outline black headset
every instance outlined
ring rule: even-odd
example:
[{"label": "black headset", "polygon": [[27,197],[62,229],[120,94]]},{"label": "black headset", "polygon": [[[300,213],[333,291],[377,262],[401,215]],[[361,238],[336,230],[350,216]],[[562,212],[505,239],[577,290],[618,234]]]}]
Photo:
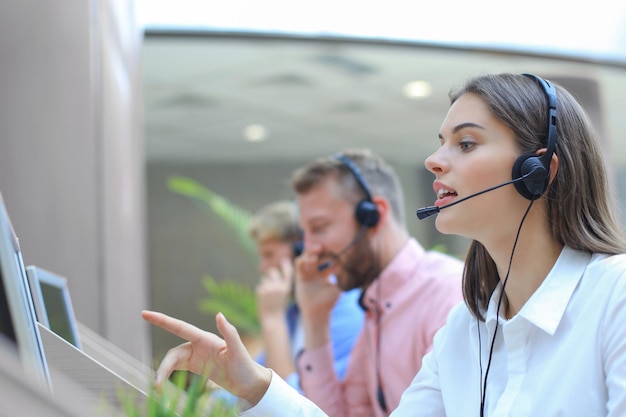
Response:
[{"label": "black headset", "polygon": [[529,175],[523,181],[519,181],[514,183],[517,190],[522,196],[529,200],[534,200],[540,197],[546,190],[549,184],[550,165],[553,153],[555,152],[557,135],[556,128],[557,117],[556,115],[557,99],[555,87],[548,81],[542,78],[532,74],[526,73],[522,75],[533,78],[539,83],[548,99],[548,125],[546,151],[541,157],[533,153],[529,153],[519,156],[513,165],[512,174],[512,178],[514,179]]},{"label": "black headset", "polygon": [[292,243],[292,253],[294,258],[295,258],[299,257],[302,253],[304,249],[304,244],[302,235],[303,235],[301,231],[299,231],[300,236],[297,240]]},{"label": "black headset", "polygon": [[295,215],[295,219],[294,229],[290,230],[289,236],[284,236],[291,238],[292,256],[295,258],[299,257],[304,251],[304,234],[303,230],[299,227],[299,208],[297,202],[293,200],[293,206]]},{"label": "black headset", "polygon": [[[378,224],[380,215],[375,204],[372,199],[371,193],[357,165],[349,158],[343,154],[339,154],[334,157],[350,170],[358,184],[364,192],[366,197],[357,204],[355,210],[355,216],[357,221],[363,230],[367,227],[374,227]],[[377,381],[377,397],[380,408],[386,413],[387,411],[387,406],[382,387],[380,372],[380,344],[382,339],[380,317],[380,312],[376,313],[378,322],[377,327],[378,331],[378,335],[377,339],[379,344],[377,351],[376,365]],[[365,290],[362,290],[359,300],[359,305],[366,311],[368,310],[363,301]]]},{"label": "black headset", "polygon": [[[550,82],[535,75],[526,73],[522,75],[535,79],[539,83],[548,99],[548,125],[546,151],[542,156],[538,156],[533,153],[528,153],[518,157],[513,166],[512,177],[514,179],[529,175],[526,179],[514,183],[515,187],[522,196],[531,201],[527,213],[534,201],[546,191],[549,184],[550,163],[556,147],[556,127],[557,117],[556,113],[557,101],[556,90]],[[486,389],[493,349],[497,332],[497,324],[490,345],[487,368],[483,379],[482,374],[482,365],[480,331],[478,329],[479,361],[481,372],[481,390],[480,417],[483,417],[486,398]],[[495,315],[499,316],[500,304],[508,276],[507,272]],[[518,235],[524,221],[525,215],[518,231]],[[511,253],[511,262],[513,257],[513,253]],[[478,316],[476,320],[478,326]]]},{"label": "black headset", "polygon": [[358,184],[364,192],[366,197],[357,204],[355,208],[355,216],[357,221],[361,226],[370,227],[374,227],[378,224],[380,215],[375,204],[372,199],[370,191],[357,165],[349,158],[345,155],[339,154],[334,157],[350,170]]}]

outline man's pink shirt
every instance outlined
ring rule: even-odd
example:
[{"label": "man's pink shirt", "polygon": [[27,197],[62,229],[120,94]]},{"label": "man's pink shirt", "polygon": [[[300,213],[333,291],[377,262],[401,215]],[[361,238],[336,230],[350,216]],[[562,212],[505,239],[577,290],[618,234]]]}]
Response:
[{"label": "man's pink shirt", "polygon": [[[345,378],[341,383],[333,370],[333,357],[330,345],[303,352],[298,361],[303,393],[331,417],[383,417],[397,407],[401,396],[421,367],[422,358],[431,348],[434,335],[445,322],[449,311],[462,300],[461,280],[463,264],[459,259],[434,251],[427,251],[412,237],[364,294],[363,303],[367,308],[364,327],[353,348]],[[388,412],[383,412],[379,405],[377,394],[379,383],[383,390]],[[377,343],[379,333],[381,341]],[[377,307],[381,314],[377,315]],[[380,334],[378,328],[380,322]]]}]

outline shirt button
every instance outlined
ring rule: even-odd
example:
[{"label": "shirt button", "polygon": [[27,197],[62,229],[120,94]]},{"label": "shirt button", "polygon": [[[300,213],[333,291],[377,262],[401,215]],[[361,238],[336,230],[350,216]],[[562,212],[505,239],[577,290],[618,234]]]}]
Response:
[{"label": "shirt button", "polygon": [[312,366],[310,365],[306,365],[305,369],[308,371],[312,371]]}]

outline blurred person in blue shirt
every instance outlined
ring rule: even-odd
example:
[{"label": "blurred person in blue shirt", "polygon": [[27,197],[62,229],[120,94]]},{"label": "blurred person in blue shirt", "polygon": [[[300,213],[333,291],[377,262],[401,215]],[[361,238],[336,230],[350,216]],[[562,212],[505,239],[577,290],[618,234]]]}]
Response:
[{"label": "blurred person in blue shirt", "polygon": [[[295,359],[304,348],[304,337],[298,307],[294,300],[294,260],[302,251],[303,236],[299,224],[298,208],[294,201],[278,201],[262,208],[253,215],[249,227],[250,235],[256,243],[259,256],[259,271],[261,277],[256,288],[259,316],[262,329],[262,353],[256,358],[259,363],[272,369],[293,387],[300,391],[299,377],[295,365]],[[334,368],[339,378],[343,379],[346,371],[351,350],[362,328],[364,312],[358,305],[359,291],[355,290],[342,292],[331,314],[330,334],[334,359]]]}]

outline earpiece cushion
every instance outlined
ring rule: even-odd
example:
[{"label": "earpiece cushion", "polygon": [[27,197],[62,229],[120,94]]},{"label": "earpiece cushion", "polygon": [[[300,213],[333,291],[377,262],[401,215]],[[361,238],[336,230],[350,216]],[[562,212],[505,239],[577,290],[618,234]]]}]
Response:
[{"label": "earpiece cushion", "polygon": [[529,200],[533,200],[538,198],[546,191],[548,184],[548,170],[543,165],[539,157],[533,153],[529,153],[518,157],[513,165],[512,174],[513,179],[519,178],[528,175],[523,181],[519,181],[514,183],[516,189],[522,196]]},{"label": "earpiece cushion", "polygon": [[355,211],[355,217],[359,224],[365,226],[370,227],[374,227],[378,224],[379,220],[379,213],[376,206],[373,201],[363,200],[357,204]]},{"label": "earpiece cushion", "polygon": [[293,256],[296,257],[300,256],[302,253],[304,249],[304,245],[302,240],[301,240],[294,242],[292,246]]}]

